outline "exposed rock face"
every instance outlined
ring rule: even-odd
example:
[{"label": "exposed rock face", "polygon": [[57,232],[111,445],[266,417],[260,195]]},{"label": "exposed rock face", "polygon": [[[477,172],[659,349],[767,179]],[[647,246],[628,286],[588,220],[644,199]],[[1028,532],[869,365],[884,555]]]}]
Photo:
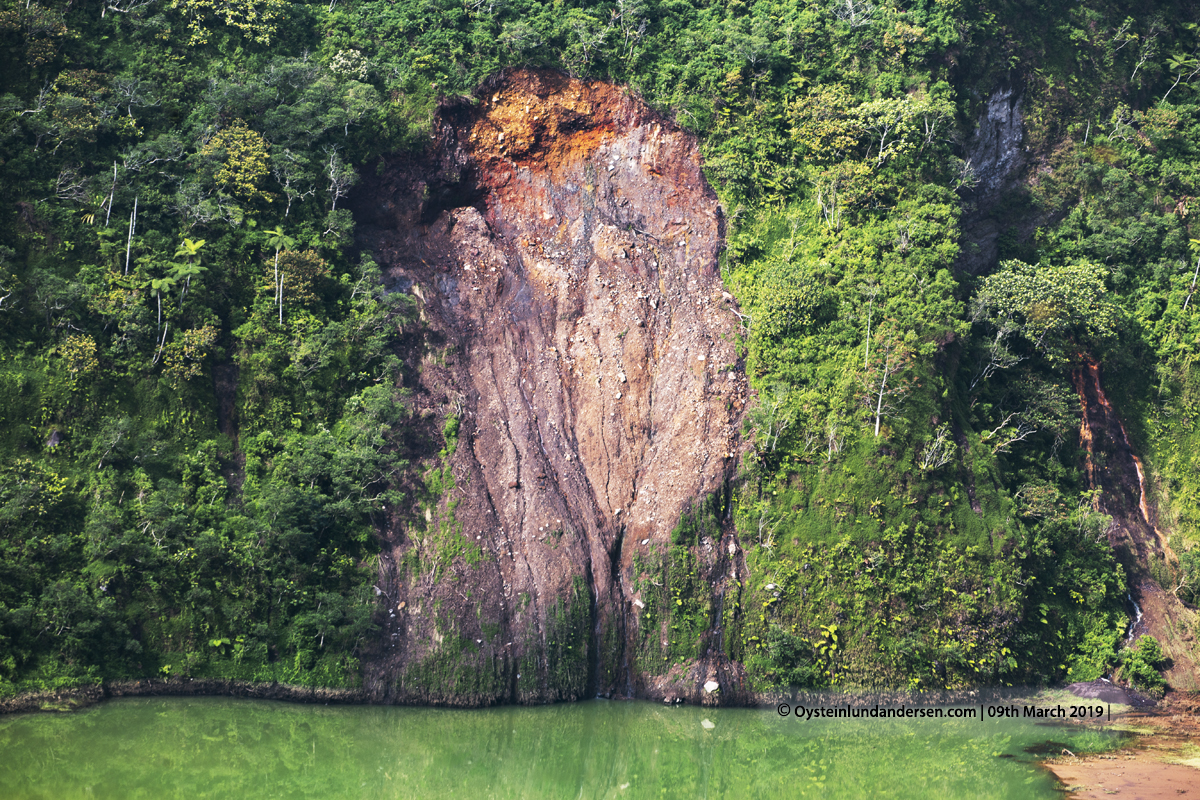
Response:
[{"label": "exposed rock face", "polygon": [[1100,365],[1090,361],[1075,372],[1074,377],[1083,413],[1081,437],[1086,452],[1085,469],[1089,487],[1100,490],[1097,509],[1114,518],[1108,532],[1109,543],[1126,570],[1131,598],[1143,613],[1135,619],[1130,640],[1147,633],[1159,640],[1172,663],[1164,675],[1174,689],[1193,691],[1200,689],[1200,677],[1195,660],[1191,631],[1195,629],[1196,613],[1182,604],[1177,597],[1163,590],[1151,575],[1149,567],[1153,559],[1172,557],[1166,535],[1157,526],[1157,513],[1149,497],[1148,476],[1140,459],[1133,451],[1123,424],[1103,390]]},{"label": "exposed rock face", "polygon": [[976,184],[963,195],[967,204],[962,222],[965,243],[958,261],[959,268],[973,275],[985,273],[995,266],[998,258],[998,238],[1003,230],[1015,226],[1026,236],[1034,226],[1030,220],[997,216],[997,207],[1005,197],[1018,190],[1028,162],[1024,148],[1025,134],[1021,109],[1022,97],[1013,87],[998,88],[989,98],[976,123],[976,130],[963,155],[975,175]]},{"label": "exposed rock face", "polygon": [[[457,447],[444,457],[440,498],[395,513],[379,586],[392,607],[379,652],[367,658],[367,692],[377,701],[467,704],[555,701],[602,693],[699,696],[706,678],[729,667],[705,656],[711,630],[693,663],[675,666],[673,683],[638,662],[637,651],[650,637],[666,639],[670,615],[656,617],[651,631],[636,584],[661,581],[646,564],[662,563],[682,513],[710,498],[719,518],[739,448],[739,427],[747,391],[733,343],[737,322],[716,268],[724,221],[715,196],[703,179],[695,140],[613,85],[575,81],[551,72],[503,73],[478,91],[478,103],[443,107],[435,142],[423,158],[392,162],[359,190],[357,214],[365,223],[365,240],[393,285],[417,296],[428,335],[408,353],[416,405],[427,413],[426,430],[451,416],[458,421]],[[711,580],[710,629],[719,625],[717,597],[735,559],[730,525],[723,524],[691,544],[701,578]]]},{"label": "exposed rock face", "polygon": [[988,99],[987,105],[977,123],[975,136],[970,145],[968,156],[978,181],[974,191],[984,196],[993,196],[1010,187],[1026,162],[1023,146],[1024,138],[1023,118],[1021,111],[1022,98],[1012,87],[997,89]]}]

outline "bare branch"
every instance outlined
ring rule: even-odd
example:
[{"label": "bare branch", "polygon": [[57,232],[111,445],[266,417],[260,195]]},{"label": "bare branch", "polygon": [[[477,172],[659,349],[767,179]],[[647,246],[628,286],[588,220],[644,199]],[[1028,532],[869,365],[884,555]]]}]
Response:
[{"label": "bare branch", "polygon": [[952,460],[957,451],[957,446],[952,440],[948,423],[943,423],[936,429],[934,438],[923,448],[918,460],[919,468],[924,471],[928,471],[940,468]]},{"label": "bare branch", "polygon": [[874,5],[867,0],[839,0],[834,6],[832,10],[837,19],[850,25],[851,28],[862,27],[870,24],[874,21],[873,17],[875,10]]},{"label": "bare branch", "polygon": [[59,200],[71,202],[82,203],[88,200],[87,188],[88,180],[79,174],[79,167],[68,164],[62,168],[55,182],[54,196]]},{"label": "bare branch", "polygon": [[115,2],[105,2],[102,7],[102,19],[109,10],[115,13],[128,14],[138,12],[155,4],[158,0],[118,0]]}]

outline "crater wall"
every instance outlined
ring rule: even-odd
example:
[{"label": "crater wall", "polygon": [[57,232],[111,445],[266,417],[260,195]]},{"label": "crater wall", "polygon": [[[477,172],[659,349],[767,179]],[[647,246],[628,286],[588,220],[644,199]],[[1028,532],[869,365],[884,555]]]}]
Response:
[{"label": "crater wall", "polygon": [[[582,82],[549,72],[510,71],[481,86],[475,99],[443,105],[428,152],[391,159],[359,189],[355,202],[365,248],[373,252],[391,286],[418,298],[423,333],[407,337],[406,372],[416,411],[412,441],[442,445],[433,431],[453,417],[458,427],[431,480],[411,489],[406,507],[392,510],[378,588],[390,607],[376,649],[367,659],[367,691],[375,700],[473,705],[577,699],[595,693],[702,699],[704,683],[715,680],[735,697],[739,671],[719,656],[721,597],[737,576],[738,551],[727,513],[728,489],[742,446],[739,433],[748,391],[734,344],[738,321],[717,270],[725,223],[716,196],[704,180],[696,140],[614,85]],[[703,587],[704,597],[687,599],[702,628],[688,658],[666,658],[675,621],[662,608],[672,547],[691,564],[690,585]],[[673,541],[672,533],[689,510],[713,522]],[[418,499],[431,484],[439,496]]]}]

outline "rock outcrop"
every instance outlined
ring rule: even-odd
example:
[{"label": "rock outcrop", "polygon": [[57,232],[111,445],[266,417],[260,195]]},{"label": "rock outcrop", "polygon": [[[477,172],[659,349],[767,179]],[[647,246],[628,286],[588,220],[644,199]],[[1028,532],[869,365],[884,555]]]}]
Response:
[{"label": "rock outcrop", "polygon": [[1038,222],[1031,214],[1014,216],[1006,201],[1023,191],[1022,180],[1026,173],[1029,161],[1025,146],[1025,134],[1022,111],[1022,95],[1011,87],[1000,87],[988,98],[976,121],[974,135],[965,145],[962,155],[967,170],[973,175],[974,182],[962,192],[965,205],[962,221],[963,243],[957,265],[960,271],[973,275],[985,274],[995,267],[999,254],[999,238],[1005,231],[1018,233],[1021,239],[1027,238]]},{"label": "rock outcrop", "polygon": [[[717,262],[724,226],[721,208],[702,174],[695,140],[615,85],[582,82],[549,72],[510,71],[481,86],[474,101],[447,103],[439,110],[433,143],[423,156],[396,156],[359,189],[355,202],[363,243],[385,270],[387,285],[415,296],[423,324],[405,340],[406,383],[414,402],[413,453],[443,450],[438,460],[427,460],[425,482],[408,488],[410,505],[393,510],[377,588],[389,607],[378,647],[366,657],[366,693],[375,701],[481,705],[502,702],[546,702],[602,694],[714,698],[702,685],[714,679],[735,697],[738,672],[719,656],[721,596],[737,575],[738,550],[727,515],[728,488],[739,454],[741,421],[747,390],[734,342],[738,324],[730,296],[723,292]],[[681,625],[690,641],[677,642]]]}]

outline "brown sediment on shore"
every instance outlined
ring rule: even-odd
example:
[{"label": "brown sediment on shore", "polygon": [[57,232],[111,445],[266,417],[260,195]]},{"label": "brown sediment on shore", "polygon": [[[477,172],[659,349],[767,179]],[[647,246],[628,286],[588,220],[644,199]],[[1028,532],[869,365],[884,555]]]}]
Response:
[{"label": "brown sediment on shore", "polygon": [[1048,768],[1065,788],[1068,797],[1080,799],[1105,798],[1117,795],[1123,798],[1144,798],[1148,800],[1184,797],[1200,795],[1200,769],[1186,765],[1161,762],[1155,755],[1145,751],[1121,751],[1114,755],[1069,760],[1048,764]]},{"label": "brown sediment on shore", "polygon": [[1157,709],[1151,712],[1135,711],[1120,715],[1114,720],[1121,726],[1139,731],[1137,738],[1131,746],[1115,752],[1081,757],[1065,752],[1044,763],[1045,768],[1060,782],[1068,797],[1078,800],[1116,796],[1149,800],[1200,796],[1200,693],[1179,693],[1168,696]]}]

